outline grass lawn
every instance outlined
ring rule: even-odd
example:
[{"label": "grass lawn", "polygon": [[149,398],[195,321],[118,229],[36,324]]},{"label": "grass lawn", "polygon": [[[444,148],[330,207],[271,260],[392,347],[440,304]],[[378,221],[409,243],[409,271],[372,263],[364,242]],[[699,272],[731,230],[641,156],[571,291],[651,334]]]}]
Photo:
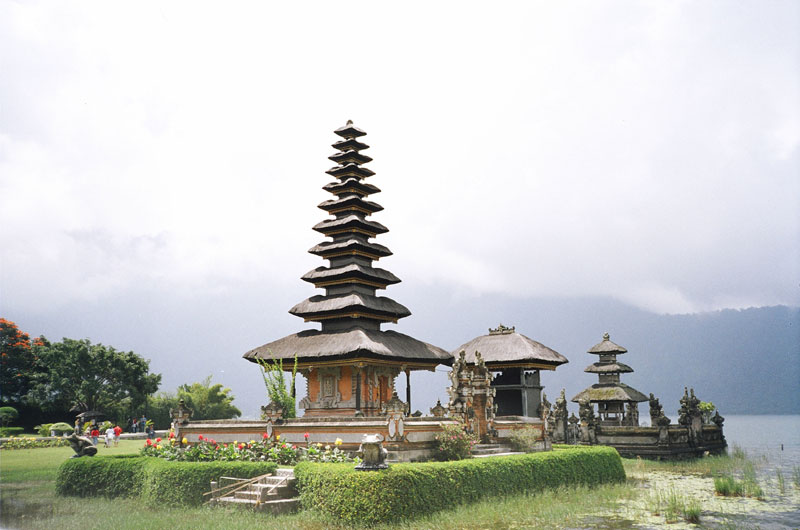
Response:
[{"label": "grass lawn", "polygon": [[[72,498],[55,496],[54,483],[58,466],[73,453],[70,447],[0,451],[0,526],[5,529],[51,528],[68,529],[106,528],[125,529],[154,528],[196,529],[201,528],[252,529],[256,527],[271,529],[328,529],[333,525],[311,511],[280,517],[229,508],[176,508],[148,506],[139,499]],[[632,481],[627,484],[607,485],[592,489],[574,488],[488,500],[391,526],[391,528],[416,529],[430,528],[457,529],[502,528],[543,528],[590,527],[595,516],[613,511],[619,501],[640,495]],[[136,454],[144,443],[140,440],[121,441],[118,448],[100,447],[99,454]],[[626,469],[637,465],[636,461],[626,461]]]}]

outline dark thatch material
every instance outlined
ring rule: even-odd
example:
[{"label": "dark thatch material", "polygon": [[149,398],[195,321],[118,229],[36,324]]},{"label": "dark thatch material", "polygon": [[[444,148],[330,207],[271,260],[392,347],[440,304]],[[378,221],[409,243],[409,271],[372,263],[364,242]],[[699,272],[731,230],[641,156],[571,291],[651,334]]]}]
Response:
[{"label": "dark thatch material", "polygon": [[605,333],[601,342],[591,347],[588,351],[588,353],[597,354],[622,354],[628,352],[625,348],[616,344],[611,341],[608,333]]},{"label": "dark thatch material", "polygon": [[355,151],[346,151],[337,153],[327,158],[339,164],[345,164],[350,163],[363,164],[371,162],[373,159],[368,156]]},{"label": "dark thatch material", "polygon": [[375,213],[384,210],[382,206],[374,202],[365,200],[358,196],[349,195],[342,198],[329,200],[324,201],[318,205],[318,208],[327,211],[353,207]]},{"label": "dark thatch material", "polygon": [[480,336],[462,345],[451,352],[452,357],[457,357],[463,349],[466,354],[466,361],[475,363],[475,352],[479,351],[487,366],[497,363],[506,363],[513,362],[517,364],[527,362],[534,364],[546,364],[557,366],[569,362],[566,358],[554,350],[519,333],[511,332],[512,333],[492,334]]},{"label": "dark thatch material", "polygon": [[322,187],[322,189],[333,194],[339,194],[348,192],[358,193],[365,196],[382,192],[379,188],[371,184],[363,182],[356,178],[349,178],[343,181],[330,183]]},{"label": "dark thatch material", "polygon": [[285,359],[290,360],[297,356],[299,362],[321,360],[325,361],[358,357],[363,357],[414,362],[428,362],[432,365],[440,364],[451,365],[452,359],[445,350],[394,331],[367,330],[360,327],[354,327],[347,330],[334,332],[324,332],[317,330],[309,330],[294,334],[256,348],[245,353],[244,357],[251,360],[260,359]]},{"label": "dark thatch material", "polygon": [[362,143],[355,139],[348,139],[344,140],[338,141],[331,145],[339,151],[347,151],[351,150],[356,151],[360,151],[369,148],[369,145]]},{"label": "dark thatch material", "polygon": [[351,293],[346,295],[336,296],[315,295],[295,305],[288,313],[305,318],[316,316],[324,316],[342,313],[344,317],[349,313],[361,311],[360,312],[384,315],[396,319],[402,318],[412,315],[406,307],[387,297],[368,296],[358,293]]},{"label": "dark thatch material", "polygon": [[375,175],[375,172],[365,167],[362,167],[353,163],[350,163],[344,166],[337,166],[326,171],[326,173],[340,179],[347,177],[366,178]]},{"label": "dark thatch material", "polygon": [[352,121],[348,120],[345,125],[335,130],[334,133],[342,137],[347,138],[354,138],[363,136],[367,134],[366,132],[359,128],[354,126]]},{"label": "dark thatch material", "polygon": [[387,247],[379,244],[366,241],[356,237],[352,237],[343,241],[333,241],[323,242],[311,248],[308,252],[320,256],[325,257],[331,254],[344,252],[359,251],[378,256],[379,257],[385,257],[393,254]]},{"label": "dark thatch material", "polygon": [[649,398],[637,390],[623,383],[603,384],[598,383],[582,391],[571,399],[572,402],[578,402],[584,398],[588,398],[590,402],[606,402],[610,401],[635,402],[641,402],[648,401]]},{"label": "dark thatch material", "polygon": [[301,279],[310,283],[325,282],[353,278],[358,278],[386,285],[392,285],[400,282],[401,280],[389,271],[379,268],[368,267],[353,263],[345,266],[336,268],[320,267],[314,269],[305,274]]},{"label": "dark thatch material", "polygon": [[590,373],[606,374],[611,373],[631,373],[635,371],[629,366],[623,363],[616,362],[610,363],[599,363],[599,362],[588,366],[584,371]]},{"label": "dark thatch material", "polygon": [[319,223],[313,227],[313,230],[325,234],[339,230],[354,229],[360,229],[366,232],[377,235],[388,232],[388,228],[378,222],[366,220],[356,215],[352,214],[341,218],[332,219],[328,219]]}]

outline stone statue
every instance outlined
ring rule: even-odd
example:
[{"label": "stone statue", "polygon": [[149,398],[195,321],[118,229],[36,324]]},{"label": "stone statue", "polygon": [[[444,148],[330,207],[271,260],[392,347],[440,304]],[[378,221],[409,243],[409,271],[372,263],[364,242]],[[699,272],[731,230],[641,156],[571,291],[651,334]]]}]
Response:
[{"label": "stone statue", "polygon": [[597,421],[595,415],[593,406],[588,398],[584,398],[579,401],[579,415],[581,422],[581,442],[588,444],[593,444],[597,442],[596,437],[596,431]]},{"label": "stone statue", "polygon": [[716,410],[714,415],[711,419],[711,421],[715,424],[721,429],[723,428],[723,424],[725,420],[721,415],[720,415],[718,410]]},{"label": "stone statue", "polygon": [[655,397],[653,393],[650,393],[649,398],[650,414],[651,422],[651,426],[655,427],[657,424],[658,418],[663,415],[663,408],[659,401],[659,399]]},{"label": "stone statue", "polygon": [[639,426],[639,421],[638,404],[635,402],[626,402],[626,424],[630,426]]},{"label": "stone statue", "polygon": [[388,452],[382,445],[383,437],[379,434],[364,434],[362,438],[361,444],[356,454],[363,460],[354,469],[365,471],[387,469],[389,465],[385,462]]},{"label": "stone statue", "polygon": [[543,391],[542,396],[542,400],[539,406],[538,415],[542,421],[547,421],[548,417],[551,410],[551,404],[548,400],[546,395]]},{"label": "stone statue", "polygon": [[447,409],[444,408],[441,404],[440,400],[437,399],[437,405],[430,409],[430,413],[435,417],[443,417],[446,415]]},{"label": "stone statue", "polygon": [[84,456],[93,456],[97,453],[97,449],[89,438],[80,436],[76,433],[74,433],[67,438],[71,447],[76,454],[70,458],[76,458]]},{"label": "stone statue", "polygon": [[691,423],[689,408],[689,399],[688,388],[685,387],[684,396],[680,400],[679,416],[678,423],[683,426],[688,427]]}]

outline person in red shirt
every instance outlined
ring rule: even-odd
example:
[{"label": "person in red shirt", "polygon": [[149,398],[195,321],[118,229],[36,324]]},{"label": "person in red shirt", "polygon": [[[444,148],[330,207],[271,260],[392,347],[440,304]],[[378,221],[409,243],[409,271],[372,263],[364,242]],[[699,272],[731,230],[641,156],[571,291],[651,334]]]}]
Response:
[{"label": "person in red shirt", "polygon": [[92,441],[93,445],[97,445],[100,433],[97,427],[93,426],[91,431],[90,434]]},{"label": "person in red shirt", "polygon": [[114,447],[118,446],[119,441],[122,430],[120,426],[116,425],[114,428],[114,436],[115,434],[114,441]]}]

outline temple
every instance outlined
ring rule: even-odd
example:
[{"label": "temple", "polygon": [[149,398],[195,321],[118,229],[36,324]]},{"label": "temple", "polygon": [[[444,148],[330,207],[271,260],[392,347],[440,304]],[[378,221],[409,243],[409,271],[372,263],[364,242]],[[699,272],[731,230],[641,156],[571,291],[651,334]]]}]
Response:
[{"label": "temple", "polygon": [[401,282],[399,278],[387,270],[373,266],[373,262],[392,254],[389,249],[370,240],[389,231],[384,225],[369,218],[384,208],[366,198],[381,191],[365,181],[376,173],[363,166],[373,159],[362,152],[370,147],[359,139],[367,134],[349,121],[335,132],[341,139],[332,145],[337,152],[328,158],[338,164],[326,172],[336,179],[322,188],[335,197],[317,206],[331,216],[312,228],[330,239],[311,248],[309,252],[329,261],[329,266],[320,266],[305,274],[301,279],[325,291],[324,295],[313,296],[295,305],[289,312],[309,322],[319,322],[321,330],[306,330],[250,350],[243,356],[250,361],[285,359],[284,369],[291,369],[296,356],[298,371],[307,379],[307,394],[298,405],[305,410],[305,417],[325,416],[377,416],[393,396],[395,379],[401,373],[407,374],[406,410],[411,398],[410,372],[416,370],[434,370],[438,364],[451,365],[451,356],[444,350],[395,331],[382,330],[381,325],[397,321],[412,314],[406,307],[388,297],[377,296],[376,291]]},{"label": "temple", "polygon": [[599,382],[584,390],[570,400],[577,403],[585,400],[596,405],[600,424],[604,425],[631,426],[639,426],[638,407],[638,402],[649,401],[647,396],[620,381],[620,374],[635,371],[629,366],[617,361],[617,355],[625,354],[627,350],[611,341],[609,334],[605,333],[602,341],[589,349],[588,353],[600,356],[598,361],[585,368],[585,372],[598,374]]},{"label": "temple", "polygon": [[466,362],[475,364],[478,351],[486,367],[492,375],[491,386],[495,391],[494,398],[497,416],[516,416],[541,417],[542,389],[540,378],[540,370],[554,370],[559,366],[568,362],[566,358],[554,350],[526,336],[516,332],[515,327],[506,327],[501,324],[496,328],[489,330],[489,334],[477,337],[459,347],[451,353],[455,360],[463,350]]}]

